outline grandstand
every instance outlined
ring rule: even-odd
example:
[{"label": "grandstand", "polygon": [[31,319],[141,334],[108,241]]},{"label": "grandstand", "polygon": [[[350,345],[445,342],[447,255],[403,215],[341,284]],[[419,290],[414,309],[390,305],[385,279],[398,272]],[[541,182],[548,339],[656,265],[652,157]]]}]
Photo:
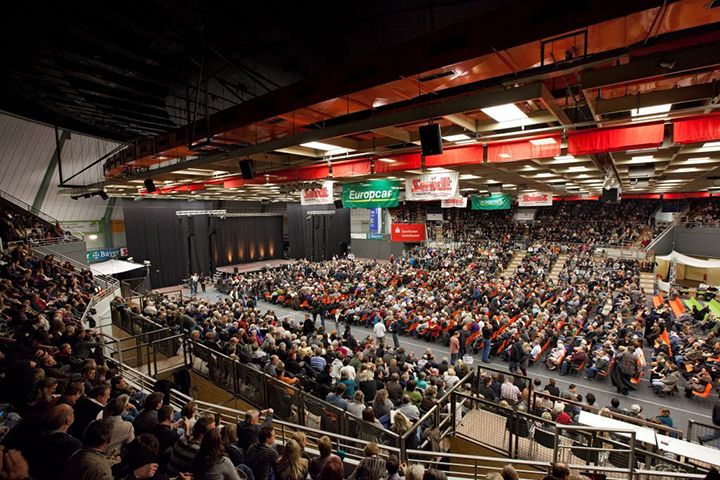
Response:
[{"label": "grandstand", "polygon": [[484,480],[658,480],[715,478],[720,467],[720,94],[720,5],[708,0],[569,2],[559,0],[348,2],[332,6],[215,4],[178,0],[137,5],[74,3],[57,10],[25,2],[8,11],[0,94],[0,445],[1,480]]}]

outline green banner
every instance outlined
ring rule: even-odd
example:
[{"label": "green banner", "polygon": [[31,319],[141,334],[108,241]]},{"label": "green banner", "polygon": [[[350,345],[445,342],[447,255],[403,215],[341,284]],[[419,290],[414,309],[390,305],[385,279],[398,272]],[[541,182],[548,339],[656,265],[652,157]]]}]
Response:
[{"label": "green banner", "polygon": [[511,208],[511,195],[506,193],[494,194],[488,197],[474,196],[471,197],[471,210],[505,210]]},{"label": "green banner", "polygon": [[400,180],[371,180],[361,183],[343,184],[343,206],[346,208],[390,208],[399,206],[399,200]]}]

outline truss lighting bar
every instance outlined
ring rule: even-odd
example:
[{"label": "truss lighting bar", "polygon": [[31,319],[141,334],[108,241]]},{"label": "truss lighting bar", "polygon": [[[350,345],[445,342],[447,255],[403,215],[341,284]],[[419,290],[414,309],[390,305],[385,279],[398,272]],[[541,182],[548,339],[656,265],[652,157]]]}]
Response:
[{"label": "truss lighting bar", "polygon": [[307,214],[310,215],[334,215],[335,213],[335,211],[327,210],[323,210],[319,211],[308,211]]},{"label": "truss lighting bar", "polygon": [[281,216],[279,217],[285,216],[281,213],[276,213],[266,212],[262,213],[258,212],[259,213],[228,213],[224,215],[225,218],[244,217],[270,217]]},{"label": "truss lighting bar", "polygon": [[227,216],[227,210],[189,210],[187,211],[176,211],[176,216],[198,216],[202,215],[219,216]]}]

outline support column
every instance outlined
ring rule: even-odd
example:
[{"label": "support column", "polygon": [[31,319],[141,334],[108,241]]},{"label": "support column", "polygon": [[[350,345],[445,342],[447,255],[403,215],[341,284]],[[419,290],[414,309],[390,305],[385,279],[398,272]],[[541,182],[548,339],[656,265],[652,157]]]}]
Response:
[{"label": "support column", "polygon": [[61,151],[65,142],[71,138],[71,135],[69,131],[63,131],[57,142],[56,148],[47,167],[40,186],[37,192],[34,200],[32,204],[32,213],[36,213],[41,211],[46,195],[56,167],[57,167],[60,159]]}]

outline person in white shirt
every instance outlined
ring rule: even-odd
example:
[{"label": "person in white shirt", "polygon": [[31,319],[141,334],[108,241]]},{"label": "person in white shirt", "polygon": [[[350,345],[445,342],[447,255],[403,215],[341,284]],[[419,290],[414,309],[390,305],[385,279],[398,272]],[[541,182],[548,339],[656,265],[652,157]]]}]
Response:
[{"label": "person in white shirt", "polygon": [[386,329],[384,323],[380,320],[376,320],[376,322],[373,329],[376,336],[378,345],[384,348],[384,340]]}]

